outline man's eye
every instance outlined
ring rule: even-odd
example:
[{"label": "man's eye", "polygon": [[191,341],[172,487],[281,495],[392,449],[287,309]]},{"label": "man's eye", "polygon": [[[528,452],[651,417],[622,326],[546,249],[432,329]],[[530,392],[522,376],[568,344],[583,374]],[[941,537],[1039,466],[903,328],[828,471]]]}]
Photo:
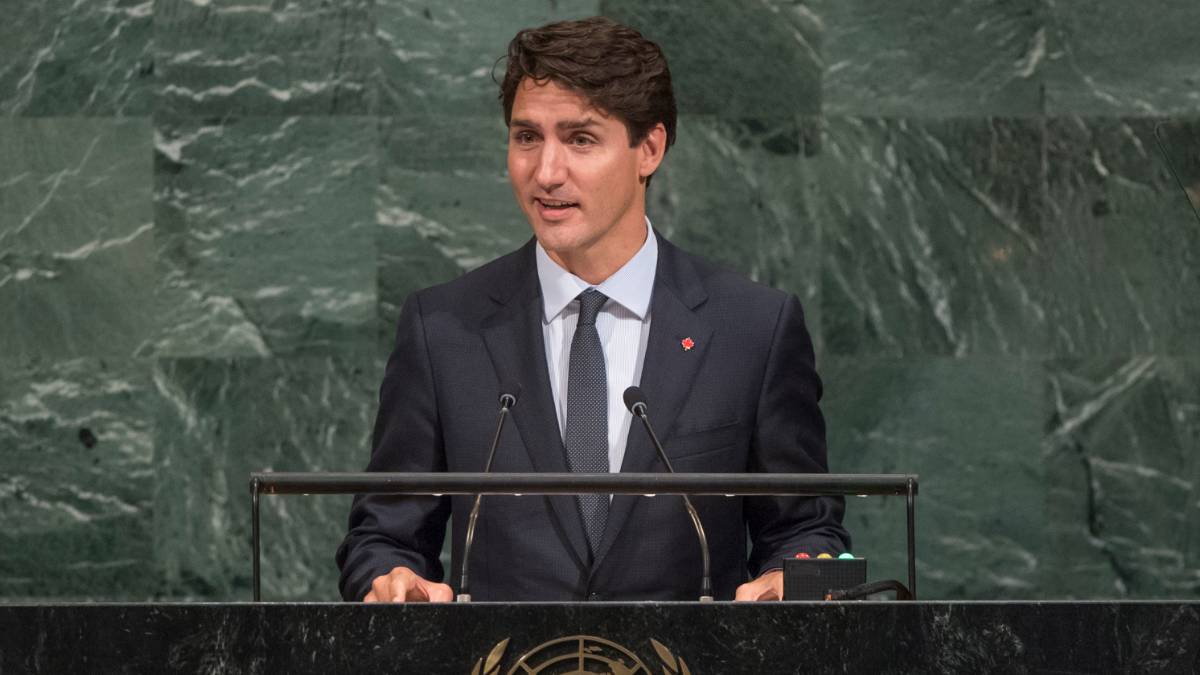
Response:
[{"label": "man's eye", "polygon": [[535,135],[531,132],[527,131],[523,131],[516,134],[514,138],[519,143],[532,143],[535,139]]},{"label": "man's eye", "polygon": [[576,136],[571,139],[571,143],[576,146],[581,147],[592,145],[596,142],[590,136]]}]

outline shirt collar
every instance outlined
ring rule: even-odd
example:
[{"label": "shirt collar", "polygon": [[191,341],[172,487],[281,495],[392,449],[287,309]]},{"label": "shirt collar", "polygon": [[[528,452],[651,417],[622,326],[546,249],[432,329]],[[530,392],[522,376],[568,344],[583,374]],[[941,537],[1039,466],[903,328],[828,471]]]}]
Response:
[{"label": "shirt collar", "polygon": [[548,323],[561,313],[583,291],[593,287],[643,320],[648,312],[656,270],[658,249],[655,235],[647,216],[647,234],[645,242],[635,255],[616,272],[600,284],[594,286],[567,271],[552,260],[539,242],[536,246],[535,256],[543,303],[544,320]]}]

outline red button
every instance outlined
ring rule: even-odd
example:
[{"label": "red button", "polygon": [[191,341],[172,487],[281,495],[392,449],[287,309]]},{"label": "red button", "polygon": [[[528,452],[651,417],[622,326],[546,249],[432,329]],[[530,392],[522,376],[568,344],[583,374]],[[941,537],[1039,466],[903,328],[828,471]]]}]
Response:
[{"label": "red button", "polygon": [[795,558],[800,559],[809,559],[810,555],[802,552],[795,555]]}]

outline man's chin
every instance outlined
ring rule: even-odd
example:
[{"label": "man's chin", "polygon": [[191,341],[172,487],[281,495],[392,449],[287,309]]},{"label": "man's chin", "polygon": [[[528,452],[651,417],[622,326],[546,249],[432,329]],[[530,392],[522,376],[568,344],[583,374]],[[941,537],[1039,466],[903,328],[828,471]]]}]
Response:
[{"label": "man's chin", "polygon": [[533,229],[535,236],[544,249],[550,252],[559,252],[568,253],[582,248],[586,241],[582,225],[567,223],[541,223]]}]

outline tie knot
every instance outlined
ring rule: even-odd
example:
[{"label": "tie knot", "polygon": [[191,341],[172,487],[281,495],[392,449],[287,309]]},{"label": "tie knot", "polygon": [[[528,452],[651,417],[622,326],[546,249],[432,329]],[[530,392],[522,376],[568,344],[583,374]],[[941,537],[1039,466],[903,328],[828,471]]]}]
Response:
[{"label": "tie knot", "polygon": [[585,291],[578,296],[580,303],[580,312],[578,321],[579,325],[593,325],[599,312],[608,298],[602,293],[593,288]]}]

